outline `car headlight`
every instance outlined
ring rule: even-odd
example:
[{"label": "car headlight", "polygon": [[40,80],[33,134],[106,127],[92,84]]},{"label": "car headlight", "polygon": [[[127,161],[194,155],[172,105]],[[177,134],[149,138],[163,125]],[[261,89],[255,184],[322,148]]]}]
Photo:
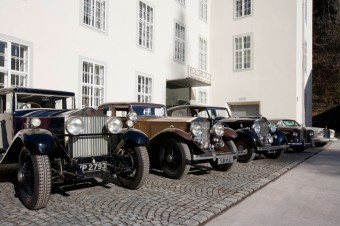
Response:
[{"label": "car headlight", "polygon": [[39,127],[41,124],[41,120],[38,118],[32,118],[30,124],[31,122],[31,126],[34,128],[35,128]]},{"label": "car headlight", "polygon": [[123,124],[121,120],[117,118],[113,117],[112,117],[107,120],[106,126],[109,132],[114,134],[118,133],[122,130],[123,126]]},{"label": "car headlight", "polygon": [[259,124],[255,123],[255,125],[254,123],[252,127],[253,129],[256,133],[259,133],[261,129]]},{"label": "car headlight", "polygon": [[277,128],[275,124],[270,123],[269,126],[271,133],[274,133],[275,132]]},{"label": "car headlight", "polygon": [[293,136],[296,137],[298,136],[298,133],[297,132],[293,132]]},{"label": "car headlight", "polygon": [[79,118],[75,117],[70,117],[66,122],[66,129],[68,132],[69,133],[73,135],[77,135],[83,132],[84,125],[83,121]]},{"label": "car headlight", "polygon": [[324,137],[324,131],[322,130],[318,132],[318,137]]},{"label": "car headlight", "polygon": [[224,132],[224,128],[223,124],[219,123],[217,123],[213,126],[213,130],[216,136],[220,137],[223,136]]},{"label": "car headlight", "polygon": [[192,132],[195,137],[197,137],[201,135],[202,133],[202,129],[200,124],[198,123],[193,123],[192,125],[191,123],[190,131]]},{"label": "car headlight", "polygon": [[315,136],[314,135],[314,131],[308,131],[308,135],[311,137]]},{"label": "car headlight", "polygon": [[130,111],[127,116],[128,120],[132,120],[130,121],[135,122],[137,119],[137,113],[134,111]]}]

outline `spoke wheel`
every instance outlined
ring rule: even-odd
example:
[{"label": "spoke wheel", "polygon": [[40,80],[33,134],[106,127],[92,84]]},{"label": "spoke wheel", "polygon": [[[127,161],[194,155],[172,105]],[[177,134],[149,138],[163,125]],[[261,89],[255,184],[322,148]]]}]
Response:
[{"label": "spoke wheel", "polygon": [[18,179],[21,202],[28,208],[34,210],[38,209],[43,208],[47,205],[51,192],[51,173],[50,162],[48,156],[44,155],[31,155],[29,151],[24,147],[23,147],[20,153],[19,159],[18,170]]},{"label": "spoke wheel", "polygon": [[132,170],[131,172],[126,172],[118,174],[117,177],[119,181],[123,186],[124,187],[135,190],[139,188],[144,184],[147,179],[149,174],[150,166],[149,158],[147,150],[144,146],[137,146],[133,148],[126,148],[125,150],[125,154],[127,158],[128,163]]},{"label": "spoke wheel", "polygon": [[176,179],[180,179],[187,175],[190,169],[191,163],[191,154],[188,145],[184,142],[180,140],[175,138],[176,139],[169,139],[165,141],[162,145],[160,153],[160,161],[162,169],[166,175],[170,178]]}]

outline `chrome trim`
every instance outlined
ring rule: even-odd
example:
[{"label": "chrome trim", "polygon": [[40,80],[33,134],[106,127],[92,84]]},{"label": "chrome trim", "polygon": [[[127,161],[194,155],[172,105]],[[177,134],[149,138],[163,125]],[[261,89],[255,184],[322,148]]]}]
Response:
[{"label": "chrome trim", "polygon": [[235,153],[231,154],[222,154],[210,155],[206,154],[198,155],[192,155],[192,159],[193,161],[204,160],[213,160],[215,157],[215,159],[231,157],[235,157],[238,155]]},{"label": "chrome trim", "polygon": [[288,145],[281,145],[275,146],[267,145],[269,146],[261,147],[257,147],[257,150],[260,151],[266,151],[275,150],[282,149],[286,149],[290,146]]}]

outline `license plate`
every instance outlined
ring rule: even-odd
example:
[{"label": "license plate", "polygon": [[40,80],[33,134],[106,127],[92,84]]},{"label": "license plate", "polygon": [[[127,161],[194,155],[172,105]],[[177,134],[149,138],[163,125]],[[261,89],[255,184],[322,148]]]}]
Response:
[{"label": "license plate", "polygon": [[83,172],[89,172],[102,171],[106,171],[107,169],[107,163],[105,162],[98,162],[94,163],[86,163],[80,164],[80,168],[81,168]]},{"label": "license plate", "polygon": [[231,163],[233,161],[233,157],[227,157],[223,158],[218,158],[217,164],[219,165],[224,164]]}]

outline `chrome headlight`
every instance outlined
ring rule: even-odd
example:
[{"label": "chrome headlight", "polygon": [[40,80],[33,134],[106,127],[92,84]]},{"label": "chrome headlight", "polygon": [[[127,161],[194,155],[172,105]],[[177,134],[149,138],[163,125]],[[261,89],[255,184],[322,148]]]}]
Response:
[{"label": "chrome headlight", "polygon": [[202,129],[200,124],[198,123],[195,123],[191,124],[190,130],[193,134],[195,137],[200,136],[202,133]]},{"label": "chrome headlight", "polygon": [[292,136],[293,135],[295,137],[299,136],[298,135],[298,133],[297,132],[293,132]]},{"label": "chrome headlight", "polygon": [[217,123],[213,126],[213,130],[216,136],[220,137],[223,136],[224,132],[224,128],[223,124],[219,123]]},{"label": "chrome headlight", "polygon": [[324,131],[322,130],[318,132],[318,137],[324,137]]},{"label": "chrome headlight", "polygon": [[34,128],[36,128],[40,126],[41,124],[41,120],[38,118],[32,118],[30,122],[31,126]]},{"label": "chrome headlight", "polygon": [[70,117],[66,122],[66,129],[68,132],[69,133],[73,135],[77,135],[83,132],[84,126],[84,125],[83,121],[79,118],[75,117]]},{"label": "chrome headlight", "polygon": [[334,130],[330,130],[330,138],[334,138],[335,136],[335,131]]},{"label": "chrome headlight", "polygon": [[115,134],[119,133],[119,131],[120,133],[123,127],[123,124],[121,120],[117,118],[113,117],[111,117],[107,120],[106,125],[106,126],[109,132]]},{"label": "chrome headlight", "polygon": [[259,124],[255,123],[255,125],[254,123],[252,127],[253,129],[256,133],[259,133],[261,129]]},{"label": "chrome headlight", "polygon": [[275,124],[270,123],[269,126],[271,133],[274,133],[275,132],[277,128]]},{"label": "chrome headlight", "polygon": [[127,116],[128,120],[132,120],[130,121],[135,122],[137,119],[137,113],[134,111],[130,111]]},{"label": "chrome headlight", "polygon": [[311,137],[315,136],[314,135],[314,131],[308,131],[308,135]]}]

